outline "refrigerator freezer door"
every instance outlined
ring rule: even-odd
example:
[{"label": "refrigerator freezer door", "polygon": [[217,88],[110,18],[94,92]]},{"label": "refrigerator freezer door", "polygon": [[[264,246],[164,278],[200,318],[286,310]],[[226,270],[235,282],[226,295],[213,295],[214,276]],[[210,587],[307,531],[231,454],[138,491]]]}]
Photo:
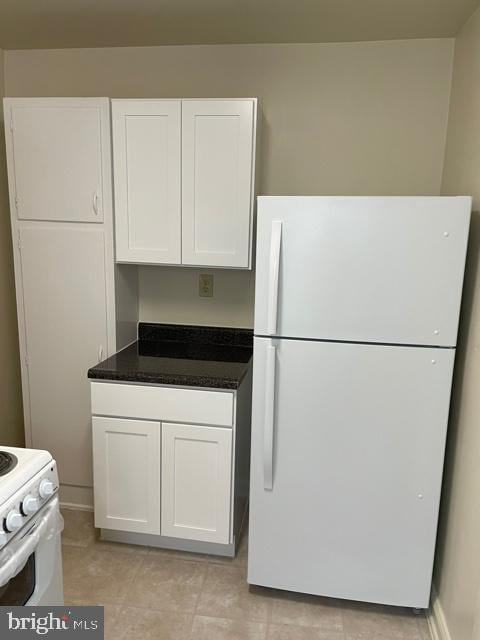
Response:
[{"label": "refrigerator freezer door", "polygon": [[258,212],[255,323],[255,334],[330,340],[418,345],[455,346],[456,340],[471,204],[470,197],[259,197]]},{"label": "refrigerator freezer door", "polygon": [[[248,583],[326,596],[421,608],[428,606],[430,592],[454,354],[454,349],[401,347],[255,338]],[[273,428],[264,428],[273,409]],[[267,392],[274,375],[274,393]],[[275,354],[274,368],[268,360]]]}]

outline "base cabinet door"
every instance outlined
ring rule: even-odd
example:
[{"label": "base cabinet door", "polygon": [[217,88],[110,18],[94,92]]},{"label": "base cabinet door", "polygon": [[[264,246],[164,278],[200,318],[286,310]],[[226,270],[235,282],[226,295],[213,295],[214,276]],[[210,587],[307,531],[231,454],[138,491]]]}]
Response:
[{"label": "base cabinet door", "polygon": [[160,422],[102,417],[93,417],[93,428],[95,527],[141,533],[160,534]]},{"label": "base cabinet door", "polygon": [[232,430],[228,428],[162,423],[162,519],[161,534],[167,536],[216,543],[228,544],[230,540],[231,491],[232,453]]}]

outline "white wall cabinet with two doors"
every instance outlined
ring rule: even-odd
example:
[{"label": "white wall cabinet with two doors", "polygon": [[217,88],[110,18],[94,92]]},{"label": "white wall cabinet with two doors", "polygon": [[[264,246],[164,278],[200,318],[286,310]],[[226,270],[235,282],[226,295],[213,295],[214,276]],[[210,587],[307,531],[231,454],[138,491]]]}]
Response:
[{"label": "white wall cabinet with two doors", "polygon": [[116,256],[118,262],[240,268],[251,268],[257,100],[253,99],[222,99],[160,100],[112,99],[112,113],[116,232]]},{"label": "white wall cabinet with two doors", "polygon": [[58,464],[63,502],[92,505],[91,417],[87,369],[135,338],[138,317],[136,268],[114,263],[111,151],[110,102],[108,98],[6,98],[4,104],[7,160],[13,245],[26,444],[30,447],[50,450]]},{"label": "white wall cabinet with two doors", "polygon": [[205,389],[95,381],[91,383],[95,488],[95,526],[102,529],[102,537],[106,539],[197,551],[234,555],[235,539],[245,512],[248,494],[251,394],[251,370],[237,391]]}]

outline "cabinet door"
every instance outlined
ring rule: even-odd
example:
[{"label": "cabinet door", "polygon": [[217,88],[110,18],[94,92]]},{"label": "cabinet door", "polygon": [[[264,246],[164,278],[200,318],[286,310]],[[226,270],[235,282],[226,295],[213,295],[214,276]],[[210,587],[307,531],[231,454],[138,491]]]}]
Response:
[{"label": "cabinet door", "polygon": [[107,337],[107,311],[105,295],[105,240],[103,226],[46,222],[42,223],[29,222],[19,224],[20,284],[22,288],[24,309],[20,323],[25,333],[27,362],[24,368],[28,382],[28,392],[25,396],[29,403],[24,415],[29,416],[33,448],[48,449],[57,461],[61,484],[92,487],[91,431],[90,395],[86,371],[106,353]]},{"label": "cabinet door", "polygon": [[142,533],[160,534],[160,423],[156,422],[102,417],[93,417],[93,429],[95,520],[95,527]]},{"label": "cabinet door", "polygon": [[250,268],[251,216],[252,211],[254,139],[256,104],[254,100],[191,100],[182,102],[182,264],[245,268]]},{"label": "cabinet door", "polygon": [[126,262],[162,264],[179,264],[181,259],[181,206],[180,202],[181,102],[174,100],[112,100],[116,234],[116,247],[117,261]]},{"label": "cabinet door", "polygon": [[202,426],[162,423],[162,535],[180,538],[227,544],[230,539],[232,429]]},{"label": "cabinet door", "polygon": [[6,118],[10,118],[7,130],[7,150],[9,154],[9,178],[12,194],[12,210],[16,209],[18,219],[27,220],[103,222],[103,202],[108,195],[104,193],[104,189],[110,189],[111,185],[104,185],[103,176],[108,176],[110,157],[109,104],[108,99],[16,99],[6,100]]}]

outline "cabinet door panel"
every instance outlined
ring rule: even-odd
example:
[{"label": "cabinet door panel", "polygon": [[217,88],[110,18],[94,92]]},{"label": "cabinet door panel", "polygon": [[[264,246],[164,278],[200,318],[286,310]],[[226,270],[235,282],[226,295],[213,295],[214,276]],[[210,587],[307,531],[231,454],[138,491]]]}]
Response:
[{"label": "cabinet door panel", "polygon": [[95,222],[103,222],[104,186],[103,175],[108,175],[104,165],[110,162],[109,137],[109,108],[108,99],[18,99],[6,101],[7,113],[10,117],[11,129],[11,184],[15,185],[14,201],[19,219],[28,220]]},{"label": "cabinet door panel", "polygon": [[115,189],[116,237],[117,260],[126,262],[179,264],[181,251],[180,158],[180,101],[161,101],[113,100],[112,106]]},{"label": "cabinet door panel", "polygon": [[228,544],[230,540],[231,462],[232,450],[232,430],[212,427],[162,423],[162,535],[187,539]]},{"label": "cabinet door panel", "polygon": [[250,264],[253,151],[255,104],[254,100],[197,101],[182,101],[182,264],[248,268]]},{"label": "cabinet door panel", "polygon": [[95,525],[100,528],[116,529],[125,531],[154,534],[160,534],[160,422],[98,417],[93,417],[93,441],[95,484]]},{"label": "cabinet door panel", "polygon": [[25,337],[28,362],[27,368],[32,444],[34,448],[48,449],[57,461],[61,483],[79,486],[92,486],[90,393],[86,370],[99,359],[100,348],[105,354],[107,342],[107,324],[104,232],[102,226],[56,223],[21,223],[19,231],[21,248],[20,252],[23,292]]}]

